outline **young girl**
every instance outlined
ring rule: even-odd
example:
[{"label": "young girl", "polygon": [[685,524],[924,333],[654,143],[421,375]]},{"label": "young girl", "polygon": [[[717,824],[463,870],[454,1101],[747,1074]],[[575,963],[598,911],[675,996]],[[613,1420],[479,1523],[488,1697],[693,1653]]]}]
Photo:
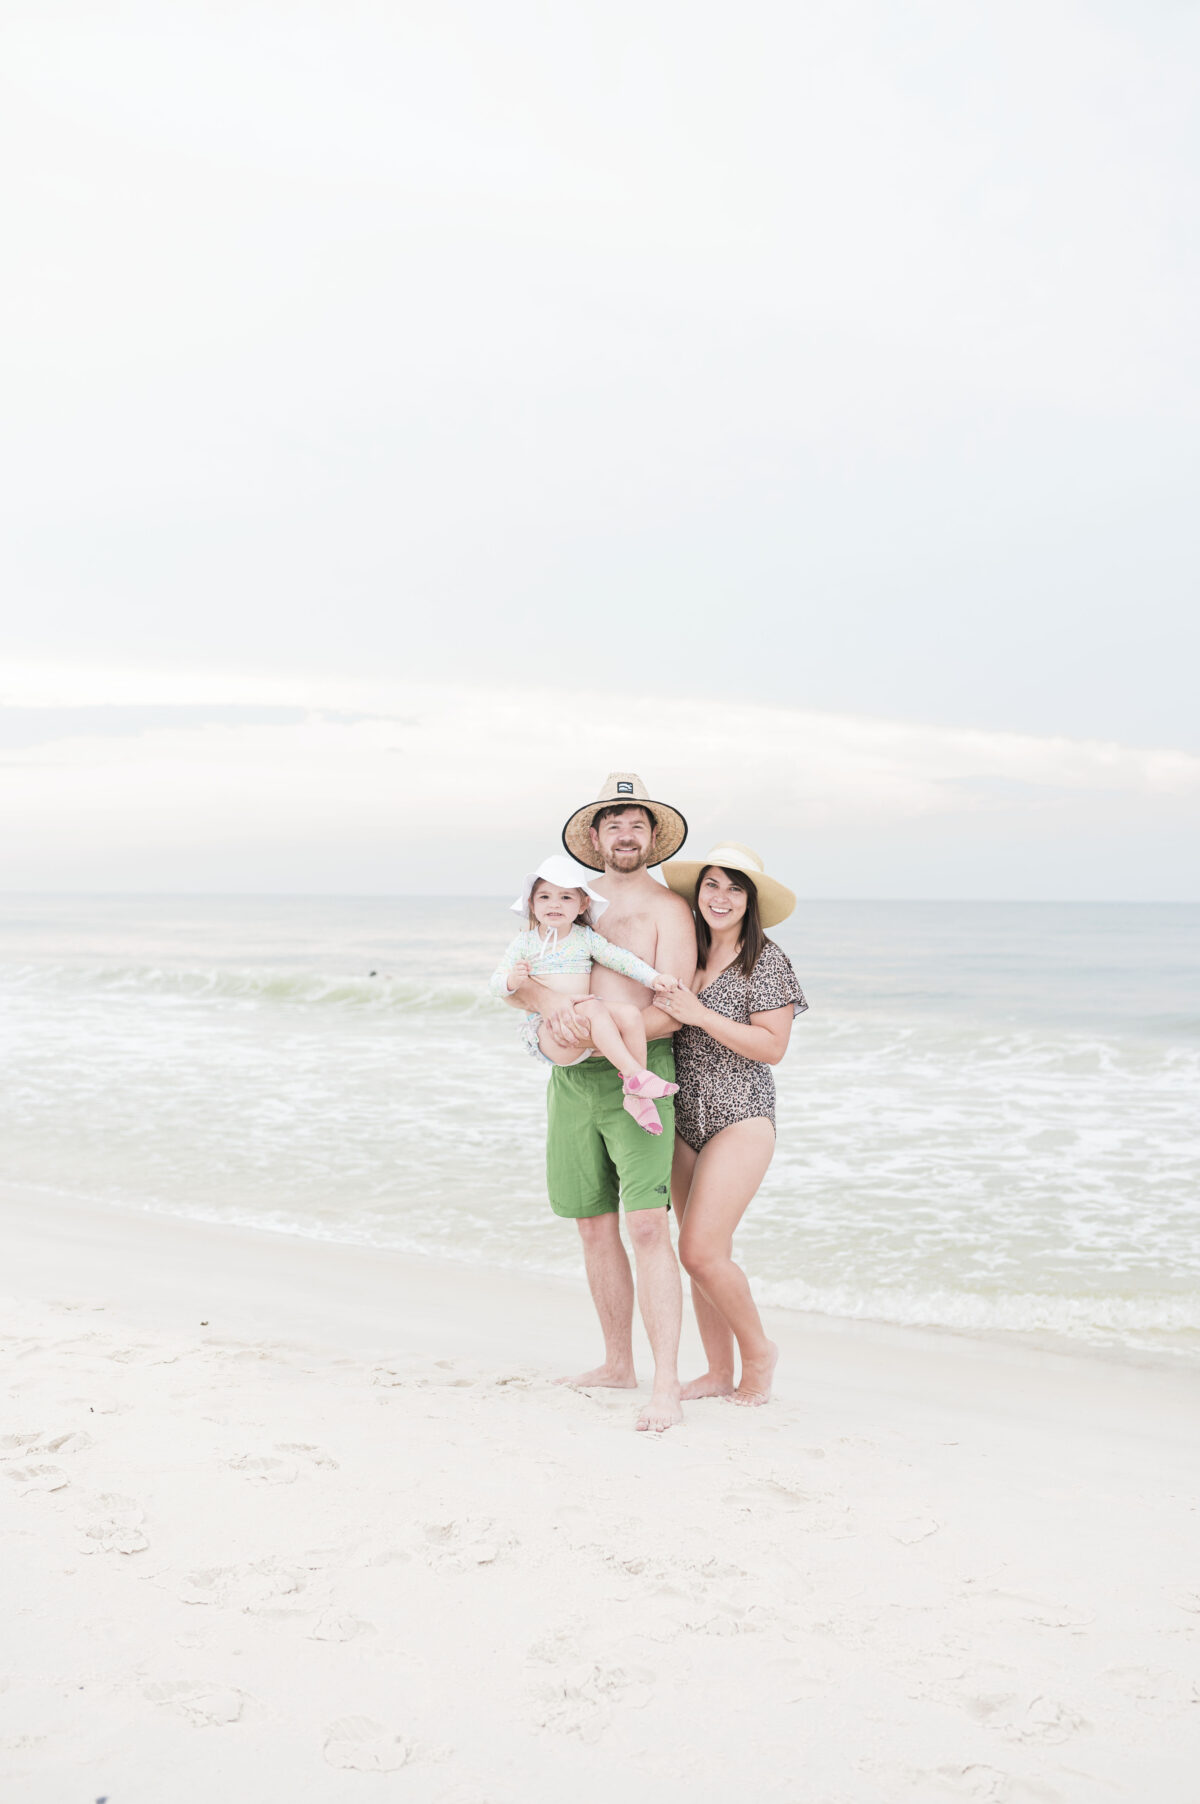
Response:
[{"label": "young girl", "polygon": [[659,1078],[646,1067],[647,1043],[641,1012],[636,1006],[609,1002],[589,994],[590,976],[594,961],[655,990],[670,983],[639,957],[597,935],[592,924],[609,904],[588,885],[581,871],[561,854],[546,859],[526,880],[522,895],[512,904],[513,912],[527,913],[528,928],[514,938],[490,981],[490,992],[499,997],[510,995],[530,976],[556,992],[573,999],[588,1028],[592,1048],[580,1053],[576,1047],[557,1043],[540,1013],[526,1014],[520,1039],[532,1056],[562,1067],[577,1064],[597,1053],[608,1059],[623,1077],[624,1109],[652,1136],[663,1132],[652,1098],[675,1094],[677,1086]]}]

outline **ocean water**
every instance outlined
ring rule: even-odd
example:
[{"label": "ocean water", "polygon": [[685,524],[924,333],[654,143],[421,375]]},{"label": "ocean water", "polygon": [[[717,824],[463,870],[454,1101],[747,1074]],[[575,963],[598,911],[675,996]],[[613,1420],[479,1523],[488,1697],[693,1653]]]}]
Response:
[{"label": "ocean water", "polygon": [[[1025,1335],[1200,1361],[1200,906],[806,903],[773,935],[791,956],[811,1002],[780,1068],[778,1155],[738,1237],[739,1254],[765,1303],[837,1316]],[[513,928],[503,900],[407,899],[25,897],[0,897],[0,1135],[6,1180],[84,1198],[487,1264],[578,1274],[577,1235],[548,1211],[542,1179],[545,1072],[517,1048],[515,1014],[488,1001],[485,982]]]}]

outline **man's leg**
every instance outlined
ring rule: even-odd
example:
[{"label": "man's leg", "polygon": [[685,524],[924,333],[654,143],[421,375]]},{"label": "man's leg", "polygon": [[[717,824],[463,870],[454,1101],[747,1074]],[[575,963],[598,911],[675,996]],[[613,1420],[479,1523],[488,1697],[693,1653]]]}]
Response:
[{"label": "man's leg", "polygon": [[626,1218],[637,1269],[637,1296],[654,1360],[654,1379],[651,1400],[637,1418],[638,1430],[660,1432],[682,1422],[678,1362],[682,1308],[682,1293],[679,1266],[672,1246],[666,1206],[631,1211]]},{"label": "man's leg", "polygon": [[621,1238],[618,1213],[614,1211],[578,1221],[589,1287],[602,1330],[605,1354],[602,1366],[562,1381],[578,1388],[594,1387],[635,1389],[637,1385],[633,1359],[632,1334],[634,1287],[629,1261]]},{"label": "man's leg", "polygon": [[577,1222],[590,1290],[603,1333],[605,1354],[602,1366],[561,1381],[581,1387],[636,1388],[632,1349],[633,1281],[619,1226],[617,1174],[595,1120],[595,1094],[616,1076],[608,1065],[594,1059],[573,1067],[554,1069],[548,1085],[547,1188],[554,1213]]}]

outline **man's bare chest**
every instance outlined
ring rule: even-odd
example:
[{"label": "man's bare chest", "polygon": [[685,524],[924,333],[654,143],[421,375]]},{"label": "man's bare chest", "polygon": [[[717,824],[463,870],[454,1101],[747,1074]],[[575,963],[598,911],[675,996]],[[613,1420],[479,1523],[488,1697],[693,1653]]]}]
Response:
[{"label": "man's bare chest", "polygon": [[605,913],[598,931],[611,943],[629,950],[650,964],[654,964],[658,938],[658,925],[656,917],[649,910],[625,911],[617,916],[611,906]]}]

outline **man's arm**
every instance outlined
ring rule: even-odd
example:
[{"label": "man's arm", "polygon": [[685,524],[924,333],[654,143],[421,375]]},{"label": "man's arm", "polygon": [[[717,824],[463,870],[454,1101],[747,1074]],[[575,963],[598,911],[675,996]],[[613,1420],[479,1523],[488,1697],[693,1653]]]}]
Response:
[{"label": "man's arm", "polygon": [[545,1019],[552,1033],[562,1044],[583,1047],[591,1044],[590,1027],[583,1017],[577,1015],[574,998],[546,985],[534,975],[527,975],[514,991],[499,991],[501,1000],[523,1012],[539,1013]]},{"label": "man's arm", "polygon": [[[663,974],[677,978],[684,986],[690,987],[697,966],[697,952],[694,923],[690,907],[682,898],[672,894],[669,899],[672,906],[664,914],[659,927],[655,967]],[[643,1019],[648,1040],[670,1037],[680,1024],[653,1002],[643,1010]]]}]

